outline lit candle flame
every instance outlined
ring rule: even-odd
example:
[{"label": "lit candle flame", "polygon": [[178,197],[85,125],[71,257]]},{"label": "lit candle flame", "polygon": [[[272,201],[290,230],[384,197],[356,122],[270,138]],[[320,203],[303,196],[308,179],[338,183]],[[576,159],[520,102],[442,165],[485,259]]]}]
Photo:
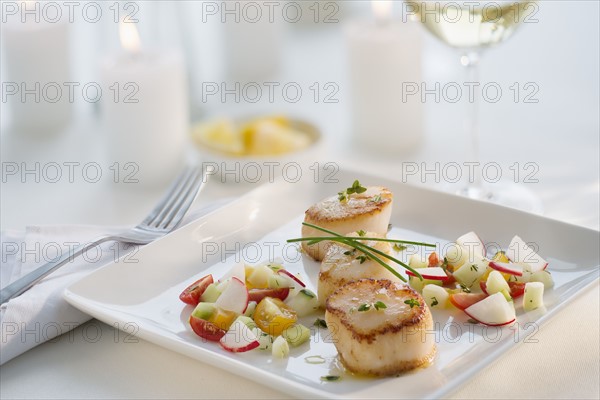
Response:
[{"label": "lit candle flame", "polygon": [[393,1],[389,0],[372,0],[371,3],[373,12],[378,23],[386,22],[390,20],[392,15]]},{"label": "lit candle flame", "polygon": [[123,48],[129,52],[134,53],[140,52],[141,43],[138,31],[134,23],[126,23],[120,20],[119,25],[119,35],[121,44]]}]

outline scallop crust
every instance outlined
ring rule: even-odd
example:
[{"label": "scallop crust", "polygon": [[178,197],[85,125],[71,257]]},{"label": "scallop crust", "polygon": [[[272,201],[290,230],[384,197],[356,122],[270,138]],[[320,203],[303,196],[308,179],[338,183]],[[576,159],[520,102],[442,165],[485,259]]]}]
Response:
[{"label": "scallop crust", "polygon": [[[325,318],[331,332],[335,346],[345,367],[350,371],[359,374],[375,376],[385,376],[394,375],[427,365],[432,361],[436,354],[435,339],[433,332],[433,320],[429,309],[420,295],[408,286],[387,280],[362,279],[345,285],[334,292],[327,301]],[[372,304],[379,300],[383,301],[388,307],[379,311],[372,308],[368,311],[356,311],[360,304]],[[419,305],[413,307],[403,302],[407,299],[415,299]]]},{"label": "scallop crust", "polygon": [[[351,247],[337,242],[331,242],[321,264],[318,282],[318,296],[321,308],[324,308],[327,298],[336,290],[345,284],[354,281],[365,278],[378,279],[387,279],[393,281],[401,281],[397,277],[388,270],[376,262],[368,258],[361,263],[359,256],[364,255],[361,251],[355,250]],[[392,246],[389,242],[377,241],[361,241],[367,245],[387,254],[391,254],[392,250]],[[371,232],[366,232],[365,237],[381,237],[381,235]],[[347,235],[350,236],[357,236],[355,232]]]},{"label": "scallop crust", "polygon": [[[310,207],[305,213],[305,222],[336,232],[342,235],[360,230],[375,232],[381,235],[386,235],[391,216],[393,199],[393,195],[389,189],[381,186],[368,187],[366,191],[360,194],[353,194],[349,196],[347,201],[340,201],[338,196],[332,196]],[[305,242],[301,243],[303,250],[315,260],[322,261],[331,242],[325,242],[309,245]],[[302,237],[327,236],[324,232],[302,225]]]}]

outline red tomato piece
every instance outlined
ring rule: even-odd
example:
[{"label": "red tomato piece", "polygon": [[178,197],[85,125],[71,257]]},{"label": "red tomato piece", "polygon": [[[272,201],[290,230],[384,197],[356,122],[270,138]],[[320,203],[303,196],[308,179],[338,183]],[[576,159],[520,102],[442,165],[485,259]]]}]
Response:
[{"label": "red tomato piece", "polygon": [[513,299],[514,299],[523,295],[525,290],[525,282],[523,282],[509,281],[508,283],[510,290],[510,294]]},{"label": "red tomato piece", "polygon": [[195,282],[189,286],[179,295],[179,299],[185,303],[190,305],[195,306],[199,303],[200,298],[208,286],[213,283],[213,278],[210,274]]},{"label": "red tomato piece", "polygon": [[251,289],[248,291],[249,295],[249,301],[254,301],[258,304],[260,301],[266,297],[276,298],[283,301],[288,297],[290,288],[277,288],[275,289]]},{"label": "red tomato piece", "polygon": [[488,296],[484,293],[456,293],[450,295],[449,299],[451,303],[459,309],[464,310],[474,304],[482,300]]},{"label": "red tomato piece", "polygon": [[209,341],[218,341],[226,334],[225,330],[220,328],[216,325],[212,323],[202,319],[195,317],[191,315],[189,321],[193,331],[199,336]]},{"label": "red tomato piece", "polygon": [[436,252],[432,252],[434,253],[431,253],[428,259],[429,264],[427,265],[430,267],[435,267],[439,266],[440,262],[439,258]]}]

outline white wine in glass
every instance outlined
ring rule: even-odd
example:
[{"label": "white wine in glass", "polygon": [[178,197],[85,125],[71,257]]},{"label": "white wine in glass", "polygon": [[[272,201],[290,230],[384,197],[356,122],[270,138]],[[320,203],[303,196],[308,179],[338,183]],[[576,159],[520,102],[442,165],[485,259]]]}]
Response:
[{"label": "white wine in glass", "polygon": [[[537,1],[504,0],[500,1],[419,1],[405,0],[407,4],[406,11],[411,14],[435,36],[448,45],[457,49],[460,53],[460,61],[467,71],[468,82],[478,82],[478,61],[482,49],[494,46],[509,38],[523,22],[537,22],[535,15],[538,9]],[[461,190],[460,194],[473,198],[487,200],[528,211],[542,213],[542,206],[538,197],[529,190],[515,183],[507,184],[495,184],[493,189],[482,186],[481,177],[476,176],[474,181]],[[477,123],[477,100],[471,102],[468,118],[474,161],[479,162],[479,135]]]}]

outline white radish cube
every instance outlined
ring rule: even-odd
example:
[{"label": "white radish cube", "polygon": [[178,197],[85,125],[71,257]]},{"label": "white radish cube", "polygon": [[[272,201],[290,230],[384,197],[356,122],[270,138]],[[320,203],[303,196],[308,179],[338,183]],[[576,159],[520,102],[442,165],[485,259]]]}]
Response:
[{"label": "white radish cube", "polygon": [[253,286],[251,287],[260,288],[267,288],[269,283],[269,278],[274,275],[274,271],[270,267],[266,265],[262,265],[254,268],[254,271],[247,277],[247,281]]},{"label": "white radish cube", "polygon": [[548,271],[544,270],[543,271],[539,271],[534,273],[530,275],[529,280],[529,282],[539,282],[543,283],[544,287],[547,288],[551,288],[554,284],[554,282],[552,276]]},{"label": "white radish cube", "polygon": [[502,293],[496,293],[472,305],[464,310],[466,314],[477,321],[490,326],[500,326],[509,324],[515,321],[516,315],[513,302],[508,302]]},{"label": "white radish cube", "polygon": [[526,263],[530,265],[531,272],[535,272],[543,270],[547,267],[548,263],[540,256],[522,239],[518,236],[515,236],[511,241],[507,251],[507,255],[511,261],[518,263]]},{"label": "white radish cube", "polygon": [[422,295],[427,304],[432,308],[445,308],[449,299],[449,295],[446,289],[437,285],[429,284],[423,288]]},{"label": "white radish cube", "polygon": [[484,244],[477,234],[473,232],[470,232],[463,235],[456,240],[456,243],[462,247],[467,250],[468,259],[471,263],[475,260],[477,256],[482,257],[486,256],[486,250]]},{"label": "white radish cube", "polygon": [[530,282],[525,284],[525,291],[523,297],[523,307],[525,311],[530,311],[543,306],[544,304],[543,300],[544,288],[544,284],[540,282]]},{"label": "white radish cube", "polygon": [[445,258],[449,265],[456,269],[462,266],[467,261],[468,257],[468,251],[457,244],[453,242],[450,246],[446,252]]},{"label": "white radish cube", "polygon": [[489,275],[486,282],[486,292],[491,295],[505,291],[510,293],[510,288],[507,282],[503,276],[500,272],[493,270]]}]

